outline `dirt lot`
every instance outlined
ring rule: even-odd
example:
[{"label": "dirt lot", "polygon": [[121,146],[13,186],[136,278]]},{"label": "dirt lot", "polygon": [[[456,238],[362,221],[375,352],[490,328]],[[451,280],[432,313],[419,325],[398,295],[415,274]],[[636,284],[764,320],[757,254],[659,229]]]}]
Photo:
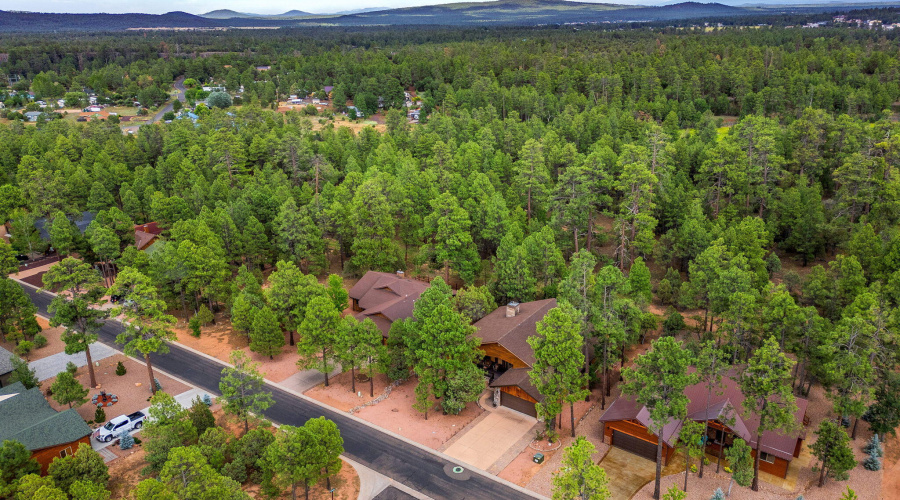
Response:
[{"label": "dirt lot", "polygon": [[[326,388],[323,383],[305,392],[305,395],[334,408],[347,412],[353,408],[378,398],[390,383],[387,377],[382,374],[376,374],[374,378],[374,397],[370,396],[370,384],[367,376],[357,373],[356,393],[351,390],[351,372],[344,372],[329,379],[330,386]],[[356,395],[361,392],[361,396]]]},{"label": "dirt lot", "polygon": [[299,358],[295,346],[290,346],[286,335],[283,350],[271,360],[267,356],[262,356],[249,350],[249,339],[244,335],[234,332],[229,321],[225,319],[221,313],[217,315],[216,324],[202,328],[200,338],[195,337],[190,333],[181,311],[174,311],[175,315],[179,321],[175,328],[178,342],[186,346],[227,362],[233,350],[243,350],[252,360],[260,363],[260,370],[266,379],[276,382],[280,382],[297,372],[296,364]]},{"label": "dirt lot", "polygon": [[[108,420],[120,415],[128,414],[148,407],[151,394],[146,366],[119,354],[99,361],[100,366],[95,368],[95,374],[102,389],[94,389],[89,392],[88,397],[89,401],[77,409],[78,413],[87,421],[93,420],[96,407],[91,405],[90,398],[102,390],[116,395],[119,401],[112,406],[103,408]],[[160,382],[164,392],[173,395],[177,395],[191,388],[154,370],[154,375]],[[87,387],[89,383],[88,367],[80,367],[75,375],[77,379],[83,386]],[[122,361],[126,369],[126,374],[122,376],[116,375],[115,371],[118,361]],[[58,410],[68,409],[67,405],[58,405],[52,398],[48,397],[51,406]],[[55,377],[42,382],[42,389],[46,392],[55,380]]]},{"label": "dirt lot", "polygon": [[[47,357],[64,351],[65,345],[61,339],[61,335],[65,328],[59,327],[51,328],[47,319],[40,316],[35,316],[42,330],[40,334],[47,338],[48,342],[45,346],[31,351],[26,357],[27,361],[33,361]],[[14,352],[15,344],[7,341],[0,335],[0,347],[2,347],[10,352]]]},{"label": "dirt lot", "polygon": [[[359,411],[355,415],[376,425],[433,449],[438,449],[447,441],[484,411],[475,402],[471,403],[458,415],[445,415],[441,412],[439,404],[435,403],[426,420],[422,413],[417,412],[413,408],[416,379],[413,378],[394,388],[387,399]],[[346,392],[346,388],[335,386],[330,389],[336,390],[334,397],[340,397],[340,392]]]}]

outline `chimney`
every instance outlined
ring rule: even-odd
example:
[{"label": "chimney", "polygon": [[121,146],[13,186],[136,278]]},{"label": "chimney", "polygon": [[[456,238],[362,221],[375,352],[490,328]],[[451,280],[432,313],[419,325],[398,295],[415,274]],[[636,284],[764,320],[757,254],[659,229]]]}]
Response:
[{"label": "chimney", "polygon": [[506,308],[506,318],[515,317],[519,312],[519,302],[509,302]]},{"label": "chimney", "polygon": [[401,270],[397,270],[399,271],[396,271],[396,276],[401,279],[403,279],[405,276],[405,272]]}]

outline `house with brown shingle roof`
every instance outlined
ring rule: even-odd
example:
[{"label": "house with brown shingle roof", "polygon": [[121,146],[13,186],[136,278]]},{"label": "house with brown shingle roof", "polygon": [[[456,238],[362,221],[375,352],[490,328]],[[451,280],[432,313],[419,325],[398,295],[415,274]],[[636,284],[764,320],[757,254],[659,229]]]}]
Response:
[{"label": "house with brown shingle roof", "polygon": [[349,291],[351,306],[357,320],[371,319],[380,329],[385,339],[388,337],[391,325],[395,321],[412,317],[415,301],[431,284],[417,280],[405,278],[404,272],[390,273],[369,271]]},{"label": "house with brown shingle roof", "polygon": [[[689,400],[687,411],[688,419],[701,422],[708,421],[709,427],[706,439],[706,452],[715,457],[731,446],[736,438],[741,438],[755,450],[758,437],[759,417],[742,415],[741,405],[745,398],[736,381],[730,377],[726,377],[720,390],[712,390],[707,410],[707,387],[703,382],[687,387],[684,392]],[[655,462],[658,438],[647,429],[650,423],[648,408],[635,402],[631,396],[623,395],[613,402],[599,420],[604,423],[603,441]],[[797,430],[785,433],[766,431],[762,435],[760,470],[782,478],[786,477],[790,462],[800,454],[805,436],[804,424],[808,400],[799,397],[795,399],[797,410],[794,415]],[[662,429],[663,449],[662,459],[664,466],[674,453],[682,423],[675,420]]]},{"label": "house with brown shingle roof", "polygon": [[135,245],[138,250],[144,251],[155,244],[160,238],[162,230],[155,221],[145,224],[135,225],[134,229]]},{"label": "house with brown shingle roof", "polygon": [[528,373],[535,362],[534,352],[527,341],[529,337],[537,335],[536,325],[552,309],[558,305],[556,299],[552,298],[519,304],[514,302],[496,309],[474,324],[477,329],[476,336],[482,339],[480,348],[484,353],[483,366],[491,376],[490,387],[495,389],[494,402],[531,416],[536,417],[535,404],[544,399],[529,381]]}]

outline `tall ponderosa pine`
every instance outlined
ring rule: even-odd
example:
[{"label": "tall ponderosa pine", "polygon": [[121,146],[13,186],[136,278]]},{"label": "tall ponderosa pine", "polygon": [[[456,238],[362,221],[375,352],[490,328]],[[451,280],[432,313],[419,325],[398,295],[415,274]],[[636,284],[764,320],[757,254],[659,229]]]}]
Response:
[{"label": "tall ponderosa pine", "polygon": [[104,303],[102,299],[106,292],[102,278],[89,264],[70,257],[65,259],[57,265],[50,268],[43,278],[45,288],[59,292],[54,298],[48,310],[53,316],[50,323],[54,327],[63,325],[66,329],[61,337],[65,344],[65,353],[71,355],[80,352],[85,352],[91,388],[97,386],[93,363],[89,346],[98,340],[98,332],[108,314],[98,306]]},{"label": "tall ponderosa pine", "polygon": [[329,384],[328,374],[334,369],[334,362],[337,358],[336,349],[339,345],[340,323],[340,314],[329,297],[322,295],[312,299],[306,308],[305,315],[298,329],[300,337],[297,347],[300,358],[297,365],[304,369],[315,368],[324,374],[326,388]]},{"label": "tall ponderosa pine", "polygon": [[124,332],[118,335],[116,341],[124,345],[123,350],[127,356],[135,356],[139,354],[143,356],[147,367],[151,392],[156,394],[156,386],[149,354],[163,354],[169,351],[168,343],[175,340],[176,336],[173,330],[176,320],[173,316],[166,314],[166,303],[159,299],[157,290],[146,276],[132,268],[125,268],[118,275],[110,293],[122,296],[124,305],[113,309],[112,315],[123,314],[127,321]]},{"label": "tall ponderosa pine", "polygon": [[790,382],[791,371],[794,362],[779,349],[777,340],[770,336],[751,357],[747,366],[740,375],[739,384],[745,398],[742,404],[745,414],[750,417],[759,419],[756,440],[756,454],[754,462],[754,475],[752,489],[758,492],[759,464],[761,457],[762,436],[767,431],[789,431],[796,426],[794,415],[797,409]]},{"label": "tall ponderosa pine", "polygon": [[853,451],[849,445],[849,439],[845,431],[838,426],[833,420],[823,420],[815,432],[817,439],[810,447],[812,454],[818,459],[820,472],[818,483],[819,488],[824,486],[826,477],[841,481],[849,478],[848,471],[854,468],[857,464]]},{"label": "tall ponderosa pine", "polygon": [[536,335],[527,339],[534,352],[535,362],[528,374],[530,381],[544,397],[544,401],[538,404],[538,410],[549,427],[561,410],[563,403],[569,403],[571,412],[571,433],[575,437],[574,403],[585,398],[589,393],[586,376],[582,371],[584,364],[584,357],[582,350],[581,326],[577,319],[579,315],[575,308],[566,302],[561,302],[558,306],[550,310],[536,325]]},{"label": "tall ponderosa pine", "polygon": [[[684,389],[697,381],[697,374],[687,372],[694,361],[691,353],[672,337],[663,337],[653,342],[651,350],[635,359],[634,365],[624,369],[625,382],[621,392],[633,396],[638,404],[645,406],[649,413],[649,430],[658,437],[662,434],[662,429],[672,421],[683,420],[687,415],[688,398],[684,394]],[[658,500],[660,496],[660,488],[663,440],[659,438],[657,447],[656,476],[653,497]]]},{"label": "tall ponderosa pine", "polygon": [[285,344],[284,336],[276,316],[268,306],[264,306],[256,310],[251,323],[249,332],[250,342],[249,346],[252,351],[273,359],[274,355],[281,353],[281,349]]},{"label": "tall ponderosa pine", "polygon": [[591,456],[597,451],[593,444],[584,437],[579,436],[575,441],[564,450],[563,465],[561,469],[555,473],[552,480],[553,486],[553,500],[605,500],[611,497],[608,487],[609,481],[604,469],[595,463]]},{"label": "tall ponderosa pine", "polygon": [[258,372],[259,364],[252,362],[248,356],[242,351],[232,351],[229,362],[232,366],[223,369],[219,387],[221,395],[219,399],[225,412],[236,416],[243,420],[245,435],[249,430],[249,413],[260,413],[275,403],[270,393],[263,391],[264,383],[263,376]]}]

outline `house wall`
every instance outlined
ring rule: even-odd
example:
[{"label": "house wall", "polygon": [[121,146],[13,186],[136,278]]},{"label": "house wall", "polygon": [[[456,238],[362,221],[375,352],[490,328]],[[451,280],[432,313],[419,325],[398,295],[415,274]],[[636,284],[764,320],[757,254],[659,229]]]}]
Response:
[{"label": "house wall", "polygon": [[[604,426],[604,442],[608,444],[612,442],[612,433],[614,429],[654,444],[658,444],[658,438],[656,435],[649,433],[648,429],[639,423],[635,423],[630,421],[624,420],[620,421],[606,422]],[[662,458],[663,456],[663,465],[666,465],[674,453],[674,449],[663,442]]]},{"label": "house wall", "polygon": [[50,463],[56,458],[61,457],[60,453],[64,450],[69,454],[74,454],[78,447],[79,443],[84,443],[90,446],[90,434],[78,440],[56,446],[33,451],[31,456],[41,465],[41,475],[46,475]]},{"label": "house wall", "polygon": [[[774,457],[774,463],[770,463],[760,460],[760,471],[762,471],[782,478],[786,478],[787,473],[790,462],[778,457]],[[716,444],[708,444],[706,447],[706,452],[713,456],[718,457],[720,452],[720,446]],[[751,454],[755,460],[756,450],[751,450]],[[723,463],[725,463],[725,459],[723,455]]]},{"label": "house wall", "polygon": [[501,392],[504,392],[522,399],[533,403],[537,403],[537,401],[523,390],[516,386],[505,386],[500,388]]},{"label": "house wall", "polygon": [[483,344],[479,347],[484,353],[484,355],[494,358],[498,358],[511,364],[513,368],[529,368],[529,366],[506,349],[500,345],[495,343],[488,344]]}]

